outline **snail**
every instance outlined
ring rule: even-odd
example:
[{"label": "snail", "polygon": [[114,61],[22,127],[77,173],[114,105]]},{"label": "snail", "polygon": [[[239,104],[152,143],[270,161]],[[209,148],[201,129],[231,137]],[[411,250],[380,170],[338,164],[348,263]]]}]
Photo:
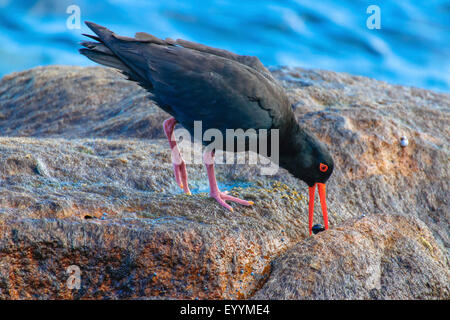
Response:
[{"label": "snail", "polygon": [[312,231],[315,235],[316,234],[325,230],[325,228],[320,224],[316,224],[312,227]]},{"label": "snail", "polygon": [[404,147],[408,146],[409,142],[406,136],[402,136],[400,139],[400,143],[401,147]]}]

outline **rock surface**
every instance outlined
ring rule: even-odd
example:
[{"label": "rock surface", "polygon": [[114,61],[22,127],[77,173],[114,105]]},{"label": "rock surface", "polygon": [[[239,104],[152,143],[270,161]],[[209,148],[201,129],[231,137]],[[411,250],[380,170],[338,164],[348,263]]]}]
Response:
[{"label": "rock surface", "polygon": [[[230,215],[207,196],[207,179],[202,164],[187,165],[192,196],[183,195],[173,179],[168,145],[164,138],[160,122],[169,117],[152,103],[149,94],[110,69],[53,66],[7,75],[0,82],[0,262],[0,299],[75,298],[272,298],[281,299],[354,298],[359,299],[382,298],[449,298],[449,122],[450,96],[420,89],[391,85],[367,78],[325,71],[283,68],[272,71],[287,90],[300,121],[329,145],[335,160],[335,171],[327,186],[330,229],[311,238],[307,234],[307,186],[280,170],[275,176],[262,176],[255,165],[217,165],[218,179],[222,187],[239,196],[256,202],[251,208],[234,205],[235,211]],[[66,268],[77,265],[81,271],[81,289],[68,289]],[[402,135],[409,139],[408,147],[399,146]],[[314,222],[322,222],[319,208]]]},{"label": "rock surface", "polygon": [[372,215],[360,218],[351,219],[340,226],[319,236],[310,238],[295,245],[274,261],[270,278],[254,296],[255,299],[420,299],[445,298],[449,296],[448,282],[450,275],[444,258],[428,228],[417,218],[395,215]]}]

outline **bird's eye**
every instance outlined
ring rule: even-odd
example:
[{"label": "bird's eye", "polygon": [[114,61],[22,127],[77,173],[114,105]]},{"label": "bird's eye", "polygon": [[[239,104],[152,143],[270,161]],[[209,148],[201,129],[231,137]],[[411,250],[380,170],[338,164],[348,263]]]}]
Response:
[{"label": "bird's eye", "polygon": [[320,171],[323,172],[327,172],[328,168],[328,166],[326,164],[320,163],[319,168]]}]

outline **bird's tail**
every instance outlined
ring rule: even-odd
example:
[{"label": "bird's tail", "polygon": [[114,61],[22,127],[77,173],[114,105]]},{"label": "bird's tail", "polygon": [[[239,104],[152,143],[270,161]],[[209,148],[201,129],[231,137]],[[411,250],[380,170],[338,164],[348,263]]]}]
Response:
[{"label": "bird's tail", "polygon": [[79,52],[87,57],[91,60],[100,64],[117,69],[127,76],[131,80],[138,82],[140,85],[152,90],[151,82],[146,79],[146,75],[142,72],[142,70],[120,56],[120,50],[115,49],[118,43],[125,41],[132,42],[139,42],[139,39],[116,36],[112,31],[104,27],[91,22],[85,22],[86,24],[97,36],[85,34],[82,34],[96,41],[84,41],[80,43],[84,48],[79,49]]}]

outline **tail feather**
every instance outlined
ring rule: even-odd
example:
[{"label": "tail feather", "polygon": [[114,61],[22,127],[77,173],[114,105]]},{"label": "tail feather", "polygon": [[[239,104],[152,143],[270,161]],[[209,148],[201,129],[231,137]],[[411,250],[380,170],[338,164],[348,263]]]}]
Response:
[{"label": "tail feather", "polygon": [[134,73],[122,62],[114,56],[112,55],[105,54],[104,52],[98,51],[94,49],[89,49],[83,48],[78,50],[80,51],[79,52],[87,57],[91,60],[100,64],[110,67],[118,69],[123,72],[130,76]]},{"label": "tail feather", "polygon": [[113,32],[105,27],[104,27],[92,22],[86,21],[85,24],[99,37],[91,36],[89,37],[93,38],[93,37],[97,38],[102,42],[104,42],[111,38],[113,34]]},{"label": "tail feather", "polygon": [[107,47],[102,43],[96,42],[92,42],[84,41],[80,43],[80,44],[86,48],[94,51],[101,52],[108,55],[114,55],[114,53]]},{"label": "tail feather", "polygon": [[127,76],[131,80],[137,82],[146,89],[152,90],[153,88],[151,82],[146,79],[144,74],[142,74],[141,70],[138,70],[124,60],[117,54],[114,51],[111,47],[112,42],[117,41],[112,32],[106,28],[91,22],[85,22],[88,26],[97,36],[84,34],[84,35],[99,42],[85,41],[81,42],[81,44],[84,48],[79,49],[79,52],[94,62],[117,69]]},{"label": "tail feather", "polygon": [[101,39],[96,36],[88,34],[82,34],[82,35],[90,38],[95,40],[99,42],[101,42]]}]

